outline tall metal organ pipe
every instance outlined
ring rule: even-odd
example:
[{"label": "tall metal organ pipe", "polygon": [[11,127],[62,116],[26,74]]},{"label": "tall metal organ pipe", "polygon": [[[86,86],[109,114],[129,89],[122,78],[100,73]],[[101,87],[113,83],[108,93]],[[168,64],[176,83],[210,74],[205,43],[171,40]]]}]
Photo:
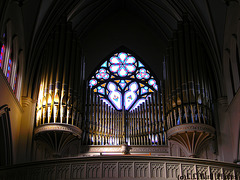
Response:
[{"label": "tall metal organ pipe", "polygon": [[186,147],[189,156],[197,156],[201,149],[201,146],[208,140],[214,137],[215,130],[212,123],[211,101],[212,101],[210,84],[208,78],[207,60],[209,59],[203,48],[197,32],[195,31],[192,23],[185,16],[183,21],[178,23],[178,29],[173,34],[173,38],[170,42],[170,46],[167,50],[166,55],[167,70],[165,83],[166,101],[166,114],[168,134],[168,139],[178,142],[184,147]]},{"label": "tall metal organ pipe", "polygon": [[77,42],[76,38],[71,28],[71,23],[63,23],[56,27],[56,31],[51,35],[43,52],[42,59],[44,65],[43,68],[38,100],[37,108],[36,113],[36,127],[44,124],[55,123],[63,123],[78,126],[80,118],[80,104],[82,98],[80,92],[81,86],[82,84],[81,73],[83,73],[80,69],[82,65],[81,56],[81,48]]}]

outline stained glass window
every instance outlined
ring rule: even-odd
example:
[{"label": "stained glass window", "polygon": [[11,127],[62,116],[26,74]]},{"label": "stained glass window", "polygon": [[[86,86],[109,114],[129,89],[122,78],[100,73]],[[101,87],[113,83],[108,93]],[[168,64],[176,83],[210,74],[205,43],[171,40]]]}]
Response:
[{"label": "stained glass window", "polygon": [[8,62],[7,74],[7,78],[8,82],[10,82],[10,78],[12,67],[12,61],[10,58]]},{"label": "stained glass window", "polygon": [[0,61],[0,68],[3,68],[3,63],[5,50],[5,45],[3,44],[1,48]]},{"label": "stained glass window", "polygon": [[89,85],[95,93],[99,94],[102,100],[118,110],[122,110],[123,108],[128,111],[135,108],[145,101],[148,96],[153,92],[158,90],[157,82],[153,75],[140,61],[130,54],[125,52],[121,52],[115,54],[111,57],[103,62],[98,70],[96,70],[89,81]]},{"label": "stained glass window", "polygon": [[16,73],[14,80],[13,90],[15,94],[17,88],[17,84],[16,86],[17,82],[18,74]]}]

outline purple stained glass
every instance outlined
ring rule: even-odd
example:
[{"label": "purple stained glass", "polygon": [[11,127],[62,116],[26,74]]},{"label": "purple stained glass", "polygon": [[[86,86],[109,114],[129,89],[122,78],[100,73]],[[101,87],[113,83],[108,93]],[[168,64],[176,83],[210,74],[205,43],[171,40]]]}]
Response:
[{"label": "purple stained glass", "polygon": [[106,69],[101,69],[100,68],[99,73],[96,74],[96,78],[99,79],[105,79],[105,80],[109,78],[109,75],[106,71]]},{"label": "purple stained glass", "polygon": [[137,73],[136,77],[139,79],[148,79],[150,77],[149,73],[147,73],[146,69],[141,68],[139,71],[139,73]]},{"label": "purple stained glass", "polygon": [[12,62],[10,58],[9,60],[7,72],[7,77],[9,83],[10,81],[10,76],[12,68]]},{"label": "purple stained glass", "polygon": [[0,68],[2,68],[3,60],[4,55],[5,51],[5,48],[4,43],[1,48],[0,61]]},{"label": "purple stained glass", "polygon": [[[149,93],[149,88],[151,87],[144,86],[140,88],[138,83],[133,79],[136,78],[142,80],[142,84],[147,83],[152,86],[156,91],[158,87],[155,81],[152,76],[150,80],[150,74],[148,70],[143,67],[145,66],[128,53],[121,52],[113,55],[109,60],[104,62],[101,67],[92,78],[89,82],[89,86],[93,87],[97,86],[94,91],[101,94],[106,97],[101,97],[119,111],[124,106],[126,110],[130,110],[131,107],[135,108],[147,99],[142,97]],[[102,80],[107,80],[111,77],[110,82],[106,81],[104,82],[108,85],[104,86],[98,85],[98,80],[105,81]],[[118,84],[114,81],[118,79]]]},{"label": "purple stained glass", "polygon": [[99,86],[98,88],[98,92],[104,95],[105,95],[105,93],[104,88],[103,88]]},{"label": "purple stained glass", "polygon": [[148,81],[149,85],[157,84],[155,83],[157,82],[153,79],[151,79]]},{"label": "purple stained glass", "polygon": [[143,87],[145,88],[141,88],[141,94],[144,94],[148,92],[148,87]]},{"label": "purple stained glass", "polygon": [[91,87],[92,87],[96,85],[97,84],[97,80],[93,79],[89,81],[90,88]]},{"label": "purple stained glass", "polygon": [[158,90],[158,87],[155,80],[154,79],[150,79],[148,82],[149,85],[153,86],[155,90]]},{"label": "purple stained glass", "polygon": [[136,70],[136,66],[134,64],[136,61],[135,57],[129,56],[125,53],[121,52],[122,53],[117,54],[117,56],[114,56],[110,58],[110,71],[113,72],[117,72],[119,76],[124,77],[128,75],[128,73],[131,73],[135,71]]}]

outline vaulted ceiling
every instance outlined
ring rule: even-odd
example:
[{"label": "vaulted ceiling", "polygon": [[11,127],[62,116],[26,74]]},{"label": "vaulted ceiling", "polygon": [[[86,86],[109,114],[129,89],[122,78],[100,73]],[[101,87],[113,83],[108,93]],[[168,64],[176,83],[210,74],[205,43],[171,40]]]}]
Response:
[{"label": "vaulted ceiling", "polygon": [[[227,5],[224,0],[181,0],[177,1],[171,0],[78,0],[70,0],[66,1],[62,0],[57,1],[49,0],[20,0],[10,1],[4,0],[5,5],[2,0],[2,5],[6,6],[5,10],[8,11],[7,8],[15,3],[18,7],[20,17],[23,22],[24,45],[26,61],[27,77],[31,77],[39,65],[34,59],[38,59],[46,41],[55,25],[64,17],[68,20],[72,22],[73,30],[75,31],[81,42],[86,59],[86,73],[91,72],[94,68],[92,64],[95,60],[96,65],[111,52],[123,45],[131,49],[148,62],[155,72],[157,72],[163,58],[165,50],[168,44],[168,40],[172,38],[173,31],[177,29],[178,22],[182,20],[184,14],[187,14],[188,19],[192,21],[206,45],[213,59],[212,63],[216,66],[215,70],[217,74],[221,74],[221,60],[223,44],[224,29]],[[134,45],[131,41],[135,41]]]}]

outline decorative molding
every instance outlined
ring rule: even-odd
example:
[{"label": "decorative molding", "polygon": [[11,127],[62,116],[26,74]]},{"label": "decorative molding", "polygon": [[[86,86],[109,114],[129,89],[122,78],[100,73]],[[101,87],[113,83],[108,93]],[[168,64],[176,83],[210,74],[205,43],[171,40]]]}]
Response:
[{"label": "decorative molding", "polygon": [[163,157],[135,156],[123,155],[125,156],[106,156],[84,157],[52,160],[36,162],[14,165],[10,167],[0,167],[0,179],[85,179],[89,178],[106,179],[119,179],[123,178],[130,179],[148,179],[152,178],[161,179],[220,179],[240,179],[240,166],[232,163],[229,163],[199,159]]},{"label": "decorative molding", "polygon": [[67,124],[57,123],[49,123],[51,124],[47,124],[41,125],[39,126],[34,129],[34,134],[37,135],[37,134],[51,131],[58,131],[72,133],[73,135],[79,137],[77,138],[81,138],[82,130],[79,128],[75,126]]},{"label": "decorative molding", "polygon": [[184,148],[187,152],[189,157],[197,157],[199,154],[203,146],[207,144],[209,140],[215,137],[215,129],[211,126],[206,124],[194,123],[190,123],[188,124],[184,124],[176,126],[175,126],[167,131],[167,136],[169,140],[172,140],[176,142]]},{"label": "decorative molding", "polygon": [[22,107],[25,108],[29,106],[31,104],[35,102],[30,98],[26,96],[22,96],[21,99]]},{"label": "decorative molding", "polygon": [[180,134],[178,133],[183,133],[191,131],[193,132],[195,131],[199,132],[203,132],[213,134],[215,133],[215,129],[211,126],[206,124],[194,123],[190,123],[188,124],[184,124],[175,126],[167,131],[167,134],[168,138],[177,133]]}]

